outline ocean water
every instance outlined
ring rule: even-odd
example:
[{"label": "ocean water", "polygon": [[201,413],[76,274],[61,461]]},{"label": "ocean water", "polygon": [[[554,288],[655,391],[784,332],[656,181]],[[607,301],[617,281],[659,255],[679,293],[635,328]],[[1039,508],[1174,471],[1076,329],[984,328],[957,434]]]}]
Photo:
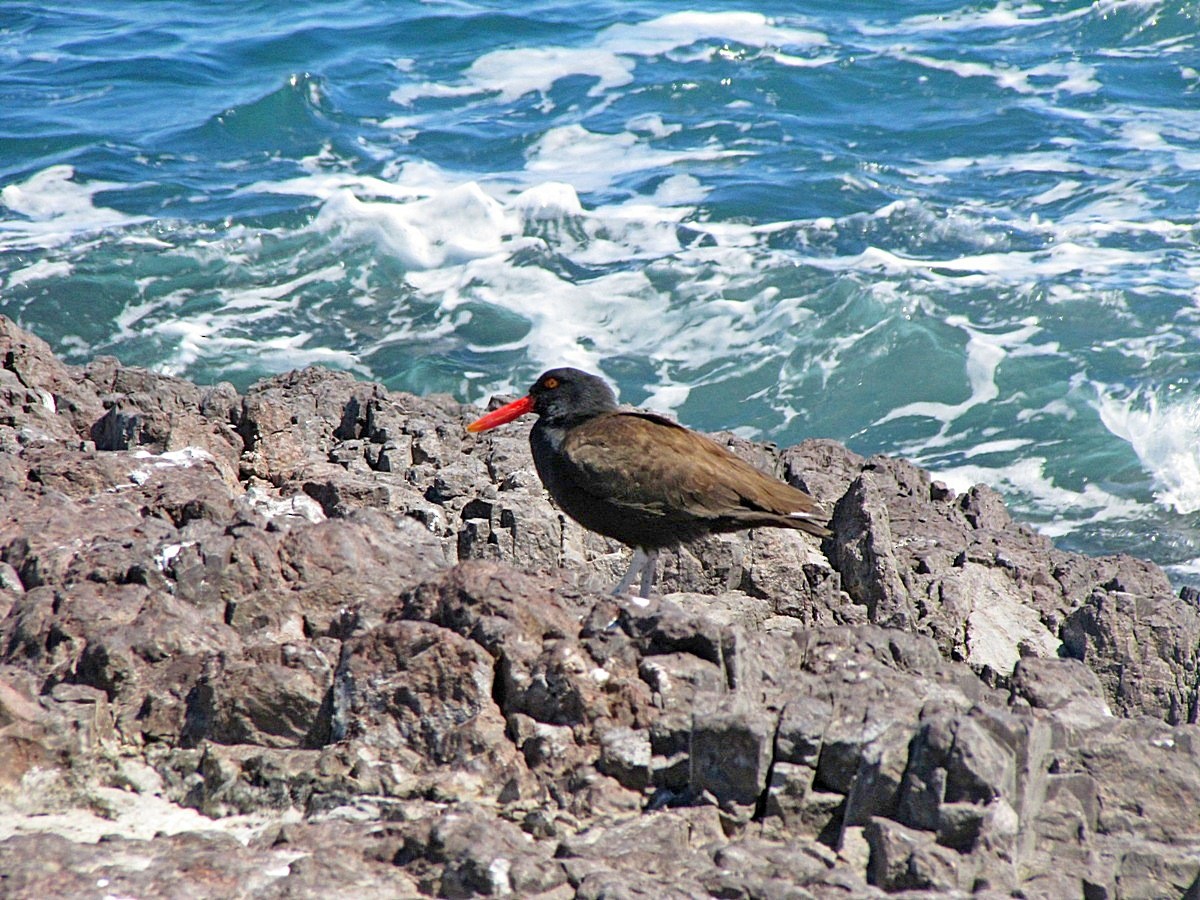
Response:
[{"label": "ocean water", "polygon": [[813,435],[915,460],[958,489],[978,481],[1000,489],[1017,515],[1070,549],[1150,556],[1184,582],[1200,575],[1200,11],[1197,2],[717,2],[475,2],[108,0],[85,12],[75,2],[5,0],[0,6],[0,309],[78,363],[101,353],[202,382],[231,381],[241,389],[262,376],[311,363],[340,367],[395,388],[475,400],[525,387],[543,368],[566,363],[604,373],[626,401],[673,412],[686,424],[790,444]]}]

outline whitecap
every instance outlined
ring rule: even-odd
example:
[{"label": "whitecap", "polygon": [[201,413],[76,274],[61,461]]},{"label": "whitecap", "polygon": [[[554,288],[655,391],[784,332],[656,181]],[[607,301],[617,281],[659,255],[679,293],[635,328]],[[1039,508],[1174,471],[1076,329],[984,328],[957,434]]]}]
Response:
[{"label": "whitecap", "polygon": [[631,132],[608,134],[590,131],[578,123],[547,129],[527,152],[526,170],[540,178],[569,181],[579,192],[600,191],[610,186],[620,176],[636,172],[670,168],[686,161],[726,159],[749,155],[744,151],[714,148],[670,150],[658,149],[642,142]]},{"label": "whitecap", "polygon": [[646,113],[632,117],[626,123],[626,130],[637,133],[645,133],[654,138],[662,138],[680,132],[683,126],[679,124],[666,124],[659,113]]},{"label": "whitecap", "polygon": [[0,219],[0,249],[50,248],[67,243],[80,235],[111,228],[125,227],[146,221],[146,217],[132,216],[95,204],[95,195],[101,192],[125,189],[126,185],[98,180],[86,182],[78,181],[73,166],[55,165],[35,173],[23,181],[11,183],[0,189],[0,203],[17,217]]},{"label": "whitecap", "polygon": [[494,51],[478,58],[467,70],[466,79],[476,90],[497,93],[500,101],[510,103],[527,93],[548,91],[559,78],[577,75],[594,76],[597,81],[589,90],[589,96],[600,96],[604,91],[631,83],[634,64],[632,60],[624,59],[607,49],[556,47],[509,49]]},{"label": "whitecap", "polygon": [[[819,32],[787,26],[756,12],[714,12],[682,11],[635,23],[617,23],[600,32],[589,45],[578,47],[554,46],[534,48],[506,48],[481,55],[466,69],[459,84],[428,82],[399,85],[389,96],[395,103],[408,106],[421,99],[492,94],[502,103],[509,103],[529,93],[548,94],[556,82],[567,77],[593,77],[597,82],[589,88],[589,95],[596,97],[632,82],[637,58],[661,56],[705,41],[722,43],[704,48],[690,58],[707,59],[720,52],[731,42],[759,49],[770,56],[785,47],[795,49],[818,47],[827,43],[827,38]],[[804,57],[780,55],[779,64],[795,66],[804,64]],[[543,109],[553,109],[553,104],[545,99]],[[825,64],[827,58],[811,64]]]},{"label": "whitecap", "polygon": [[1118,5],[1127,4],[1130,0],[1098,0],[1092,4],[1056,12],[1047,12],[1047,6],[1027,2],[1016,6],[1004,0],[989,8],[970,5],[946,12],[914,15],[887,29],[865,24],[860,26],[861,33],[869,35],[922,34],[936,34],[984,29],[1012,29],[1039,26],[1082,18],[1092,14],[1105,15]]},{"label": "whitecap", "polygon": [[512,201],[512,206],[523,214],[526,220],[555,220],[583,215],[583,209],[574,187],[564,182],[544,182],[519,193]]},{"label": "whitecap", "polygon": [[362,201],[350,190],[337,191],[322,205],[315,224],[318,229],[339,229],[351,237],[367,237],[395,256],[409,269],[429,269],[490,255],[500,251],[505,241],[519,230],[519,220],[472,181],[404,203],[371,203]]},{"label": "whitecap", "polygon": [[68,261],[41,259],[27,266],[17,269],[8,274],[7,281],[0,281],[0,284],[5,284],[9,289],[14,289],[36,281],[57,278],[65,278],[71,275],[74,267]]},{"label": "whitecap", "polygon": [[817,47],[827,43],[827,37],[818,31],[788,27],[760,13],[739,11],[717,12],[681,11],[637,23],[612,25],[599,35],[598,44],[613,52],[641,56],[656,56],[706,40],[720,39],[758,48],[775,47]]},{"label": "whitecap", "polygon": [[1004,89],[1027,95],[1054,93],[1060,91],[1072,94],[1095,94],[1102,87],[1094,67],[1073,61],[1044,63],[1024,69],[1008,63],[987,63],[954,58],[945,59],[925,54],[912,52],[901,46],[885,52],[893,58],[932,70],[946,72],[961,78],[988,78]]},{"label": "whitecap", "polygon": [[1143,388],[1128,392],[1104,385],[1095,385],[1097,394],[1095,406],[1105,427],[1109,432],[1129,444],[1155,484],[1155,498],[1160,504],[1181,514],[1190,514],[1200,510],[1200,400],[1189,394],[1182,396],[1174,392]]},{"label": "whitecap", "polygon": [[1135,521],[1144,517],[1147,511],[1143,505],[1105,490],[1095,483],[1085,483],[1079,491],[1062,487],[1046,474],[1047,458],[1037,455],[1031,455],[1006,464],[990,467],[975,465],[964,465],[933,468],[932,475],[957,492],[964,493],[976,484],[985,484],[1003,493],[1009,501],[1012,510],[1023,518],[1032,518],[1037,530],[1048,537],[1055,538],[1070,534],[1084,527],[1109,522]]}]

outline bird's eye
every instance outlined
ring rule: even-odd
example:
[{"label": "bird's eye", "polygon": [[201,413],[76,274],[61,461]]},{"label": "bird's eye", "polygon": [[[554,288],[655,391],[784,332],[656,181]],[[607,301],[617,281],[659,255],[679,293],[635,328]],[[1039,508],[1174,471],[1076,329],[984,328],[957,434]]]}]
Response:
[{"label": "bird's eye", "polygon": [[559,385],[559,379],[552,377],[548,377],[542,383],[543,387],[547,389],[556,389]]}]

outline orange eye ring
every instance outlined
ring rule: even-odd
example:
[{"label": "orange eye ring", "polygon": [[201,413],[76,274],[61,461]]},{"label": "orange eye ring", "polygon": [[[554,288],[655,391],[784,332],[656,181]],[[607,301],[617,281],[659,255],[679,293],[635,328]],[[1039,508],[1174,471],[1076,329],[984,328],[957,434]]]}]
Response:
[{"label": "orange eye ring", "polygon": [[547,389],[556,389],[560,383],[556,377],[548,377],[542,382],[542,386]]}]

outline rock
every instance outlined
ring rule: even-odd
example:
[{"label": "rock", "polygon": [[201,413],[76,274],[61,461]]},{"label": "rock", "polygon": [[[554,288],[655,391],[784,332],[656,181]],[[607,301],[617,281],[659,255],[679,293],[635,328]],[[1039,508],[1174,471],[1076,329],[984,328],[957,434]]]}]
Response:
[{"label": "rock", "polygon": [[551,848],[535,842],[513,825],[496,819],[480,810],[468,806],[407,829],[404,842],[395,859],[396,864],[423,872],[423,876],[418,883],[429,894],[446,897],[493,896],[540,896],[564,884],[568,878],[561,864],[551,858]]},{"label": "rock", "polygon": [[1018,662],[1013,674],[1011,702],[1022,701],[1034,708],[1052,711],[1056,714],[1055,721],[1072,728],[1087,728],[1102,724],[1113,715],[1105,698],[1105,690],[1096,674],[1076,659],[1044,659],[1036,657],[1027,657]]},{"label": "rock", "polygon": [[649,786],[651,782],[652,745],[647,729],[634,729],[626,727],[617,727],[600,734],[600,757],[596,767],[602,772],[613,777],[624,786],[640,791]]},{"label": "rock", "polygon": [[416,398],[316,367],[264,380],[241,395],[227,383],[207,389],[101,358],[82,368],[62,365],[46,345],[0,316],[0,873],[0,893],[158,896],[185,880],[197,896],[372,896],[882,896],[887,892],[1044,896],[1191,896],[1200,892],[1200,747],[1195,589],[1174,590],[1158,567],[1124,556],[1090,559],[1063,551],[1009,517],[997,493],[980,485],[959,496],[904,460],[861,457],[829,440],[780,449],[720,435],[734,452],[808,490],[831,512],[833,536],[823,541],[767,529],[706,540],[663,555],[663,594],[644,602],[608,596],[627,551],[563,518],[537,482],[522,424],[476,439],[462,429],[475,413],[447,398]]},{"label": "rock", "polygon": [[929,890],[944,892],[968,889],[973,879],[972,866],[960,859],[959,854],[938,846],[931,835],[883,818],[873,818],[864,830],[871,856],[868,871],[868,882],[890,892],[906,890]]},{"label": "rock", "polygon": [[1148,714],[1172,723],[1197,722],[1197,690],[1200,685],[1200,613],[1169,595],[1147,596],[1115,591],[1094,591],[1085,602],[1067,616],[1062,628],[1066,653],[1083,662],[1098,675],[1116,709],[1125,715]]},{"label": "rock", "polygon": [[266,747],[318,747],[328,742],[331,710],[327,707],[336,662],[313,643],[292,643],[248,648],[239,660],[214,659],[188,694],[186,715],[179,738],[183,746],[196,746],[206,740],[227,744],[247,744]]},{"label": "rock", "polygon": [[637,897],[657,885],[676,890],[681,897],[701,890],[699,876],[711,870],[711,862],[703,847],[722,836],[719,818],[711,807],[684,811],[666,810],[586,829],[562,841],[556,853],[572,881],[577,883],[578,896],[619,896],[630,891]]},{"label": "rock", "polygon": [[54,772],[60,779],[65,777],[72,755],[87,756],[98,751],[99,729],[93,726],[77,736],[72,734],[72,724],[66,715],[56,715],[57,710],[43,708],[31,694],[34,686],[27,683],[20,671],[13,671],[0,678],[0,796],[20,807],[24,800],[22,794],[31,781],[39,780],[40,772]]},{"label": "rock", "polygon": [[754,814],[768,783],[779,716],[760,706],[741,702],[737,693],[695,709],[690,738],[690,787],[695,794],[709,793],[718,800],[723,811],[739,822],[747,822]]},{"label": "rock", "polygon": [[383,625],[345,642],[336,676],[338,683],[331,715],[350,724],[346,735],[380,751],[414,763],[421,760],[432,766],[452,766],[460,772],[479,772],[498,791],[509,777],[520,777],[525,766],[513,745],[504,738],[505,722],[493,698],[494,663],[479,645],[427,622],[400,621]]},{"label": "rock", "polygon": [[103,407],[93,386],[85,383],[79,372],[56,359],[49,345],[34,335],[20,328],[8,317],[0,315],[0,358],[4,359],[0,371],[0,424],[25,438],[20,443],[27,444],[41,440],[72,443],[80,439],[103,413]]},{"label": "rock", "polygon": [[208,393],[183,380],[138,370],[120,368],[111,358],[87,368],[87,378],[102,391],[100,400],[108,411],[89,428],[89,435],[98,451],[125,451],[141,449],[153,455],[173,458],[173,454],[203,454],[232,486],[237,483],[239,458],[243,449],[243,441],[231,422],[207,415],[200,408]]}]

